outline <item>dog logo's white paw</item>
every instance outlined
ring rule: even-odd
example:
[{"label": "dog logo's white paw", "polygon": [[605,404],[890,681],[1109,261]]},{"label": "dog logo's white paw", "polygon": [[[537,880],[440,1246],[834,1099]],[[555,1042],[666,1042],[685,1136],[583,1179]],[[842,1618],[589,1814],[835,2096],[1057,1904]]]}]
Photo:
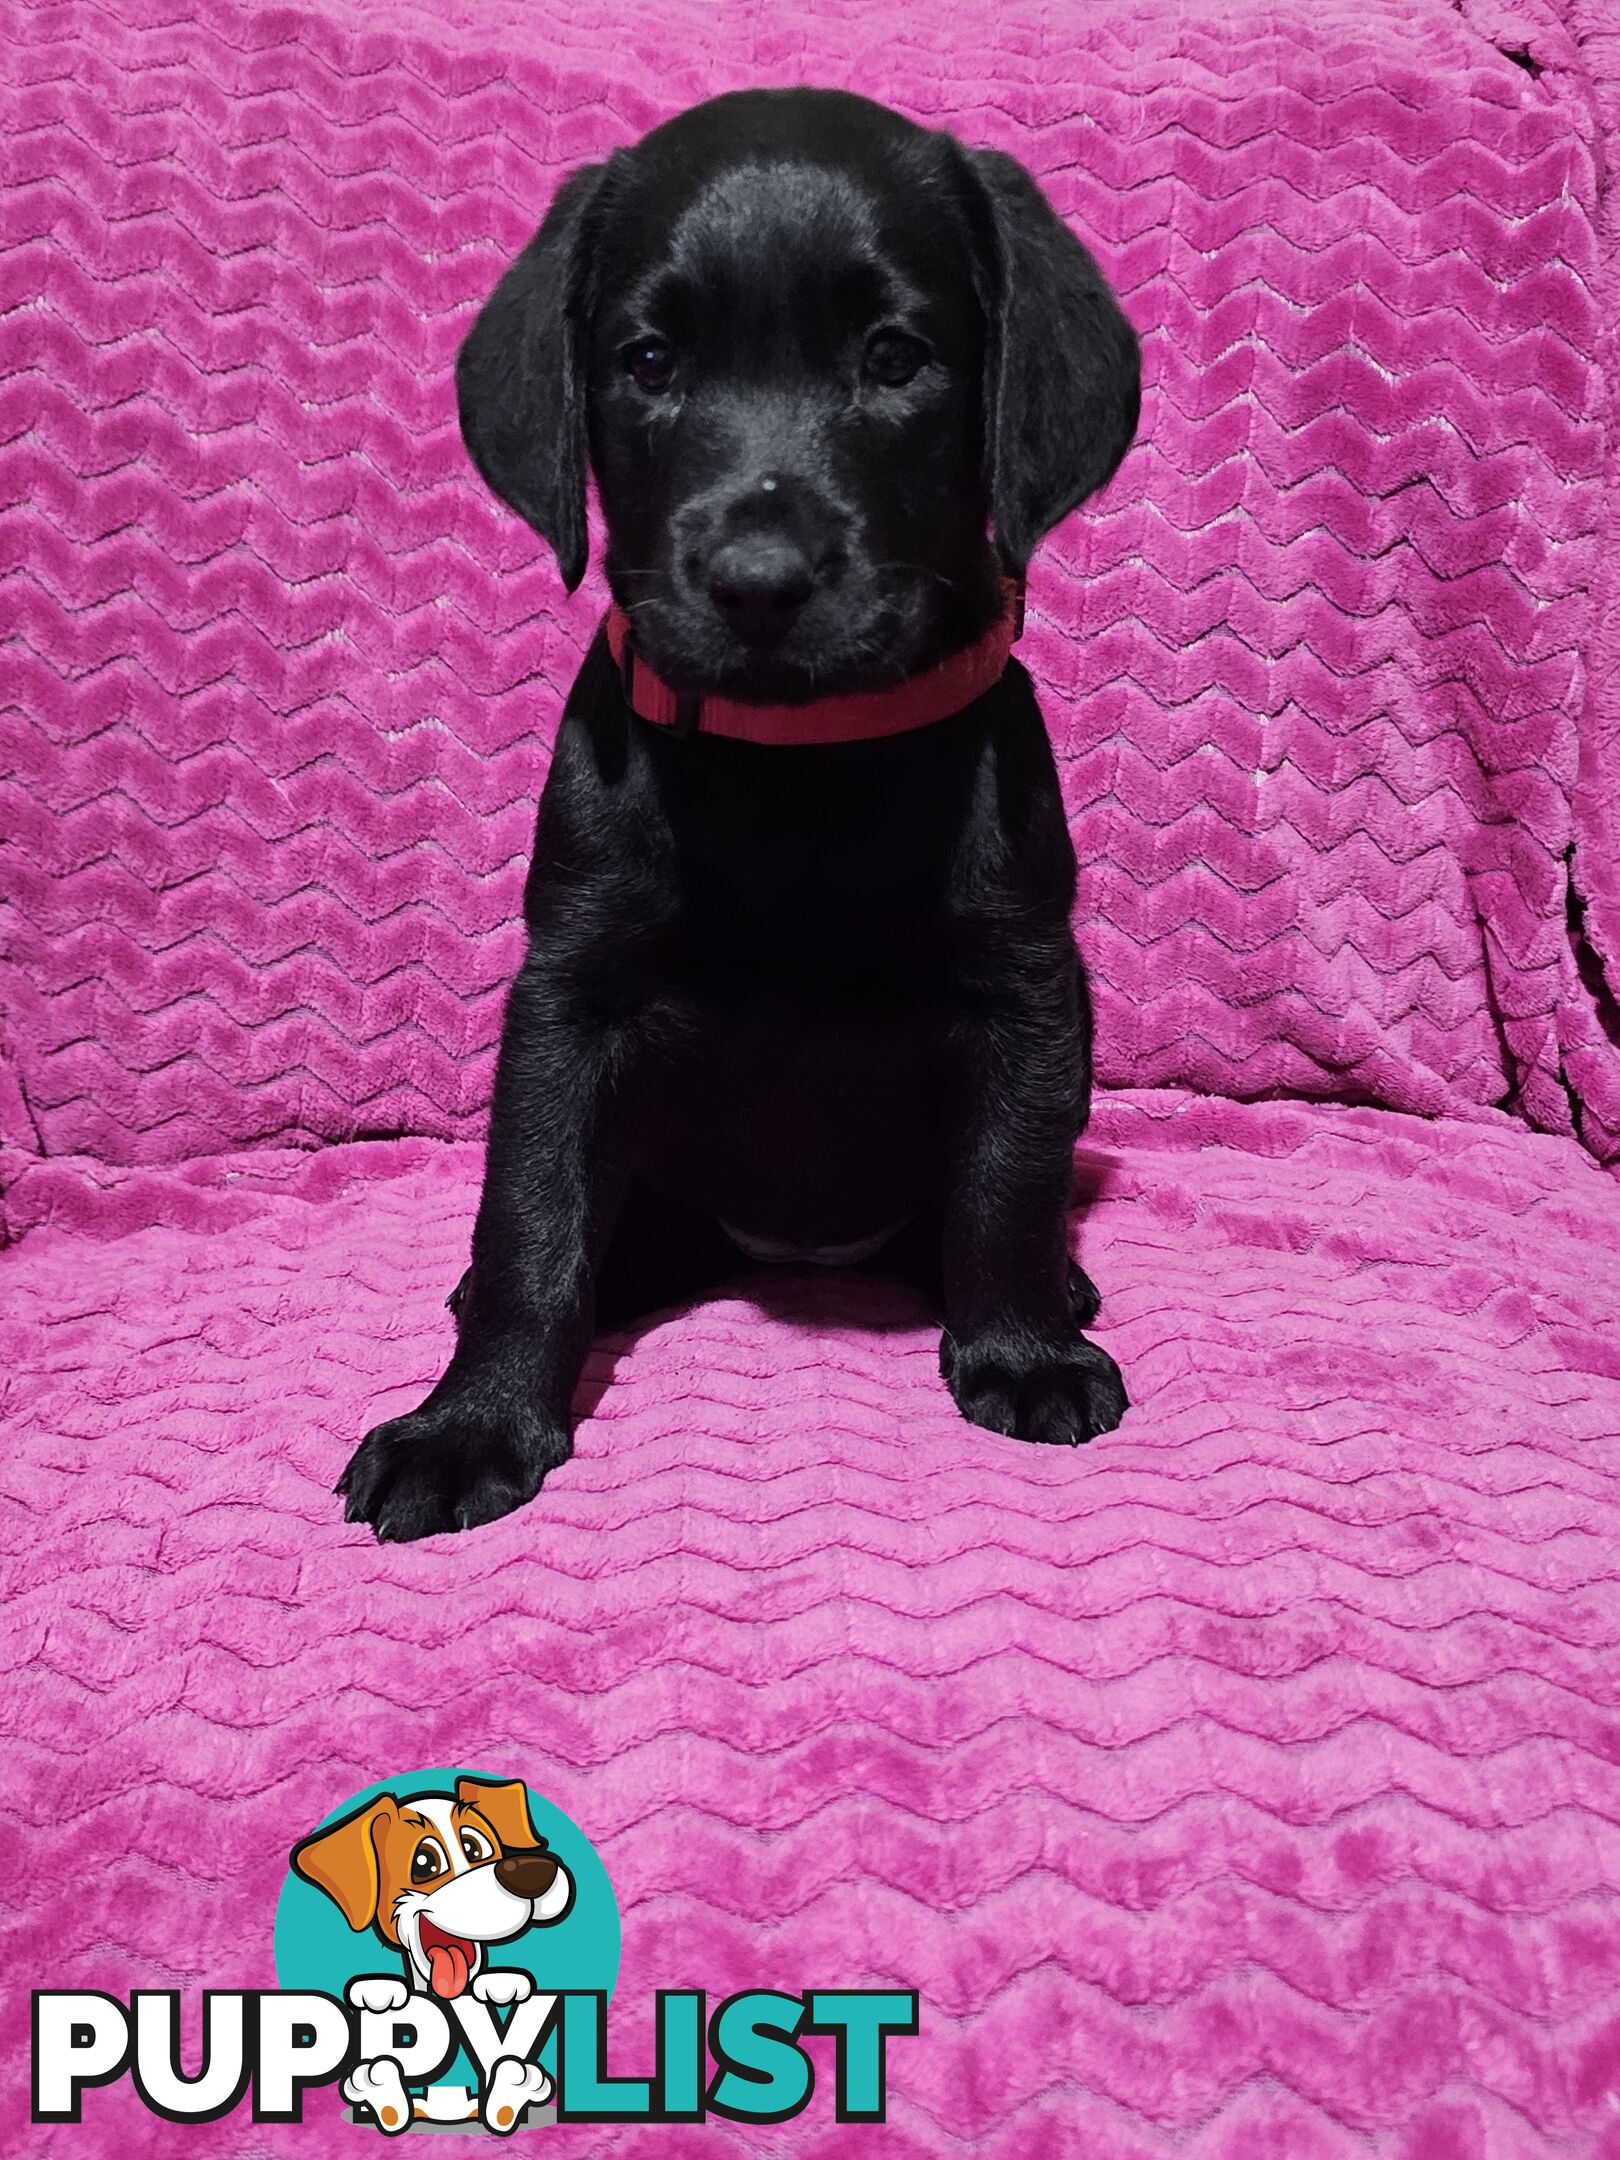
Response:
[{"label": "dog logo's white paw", "polygon": [[517,2127],[526,2108],[549,2099],[552,2089],[551,2079],[539,2065],[504,2056],[493,2068],[484,2102],[483,2113],[486,2128],[498,2134],[508,2134]]},{"label": "dog logo's white paw", "polygon": [[402,2009],[409,1999],[409,1990],[402,1979],[384,1976],[362,1976],[351,1981],[346,1990],[347,1998],[351,2006],[364,2011],[380,2014]]},{"label": "dog logo's white paw", "polygon": [[412,2104],[406,2093],[398,2064],[392,2058],[384,2057],[374,2062],[359,2064],[344,2080],[341,2088],[344,2096],[353,2105],[363,2105],[370,2108],[380,2128],[388,2135],[397,2135],[408,2127],[412,2118]]},{"label": "dog logo's white paw", "polygon": [[481,1974],[471,1983],[471,1992],[476,1999],[488,2005],[507,2006],[527,2000],[534,1991],[532,1979],[525,1971],[515,1968],[495,1968]]}]

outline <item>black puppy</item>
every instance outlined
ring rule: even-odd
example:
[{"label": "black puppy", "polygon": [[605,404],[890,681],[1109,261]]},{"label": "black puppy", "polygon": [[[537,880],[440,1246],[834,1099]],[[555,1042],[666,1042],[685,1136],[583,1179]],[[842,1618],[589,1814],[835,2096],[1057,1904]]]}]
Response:
[{"label": "black puppy", "polygon": [[[1079,1443],[1118,1424],[1126,1399],[1115,1363],[1083,1335],[1098,1299],[1065,1250],[1072,1148],[1090,1110],[1090,1002],[1069,927],[1076,868],[1050,747],[1026,671],[1006,656],[1008,591],[1044,532],[1111,476],[1138,416],[1138,344],[1100,273],[1021,167],[846,93],[795,89],[720,96],[570,179],[473,326],[457,368],[463,436],[486,482],[550,542],[570,590],[585,571],[587,466],[604,511],[619,653],[600,631],[569,697],[542,801],[524,904],[530,945],[505,1013],[483,1188],[450,1365],[421,1408],[370,1433],[343,1474],[349,1516],[396,1540],[488,1521],[526,1501],[571,1451],[570,1405],[593,1327],[702,1293],[754,1255],[852,1259],[884,1242],[943,1310],[942,1370],[966,1419],[1028,1440]],[[790,747],[719,731],[720,702],[789,709]],[[988,653],[991,685],[925,725],[928,686],[968,679]]]}]

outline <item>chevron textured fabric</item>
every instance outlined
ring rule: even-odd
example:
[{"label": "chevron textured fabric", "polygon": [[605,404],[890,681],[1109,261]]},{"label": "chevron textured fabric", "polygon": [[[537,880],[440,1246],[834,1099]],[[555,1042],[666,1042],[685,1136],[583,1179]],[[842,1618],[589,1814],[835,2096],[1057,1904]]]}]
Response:
[{"label": "chevron textured fabric", "polygon": [[[888,2129],[833,2124],[560,2132],[578,2153],[985,2155],[991,2160],[1620,2160],[1620,693],[1619,13],[1609,0],[923,0],[898,12],[842,0],[584,0],[574,12],[404,0],[0,0],[0,1093],[3,1658],[4,2116],[25,2112],[28,1989],[270,1986],[270,1917],[292,1839],[371,1778],[448,1761],[529,1778],[599,1842],[625,1912],[618,2047],[639,2067],[656,1986],[915,1986],[923,2030],[892,2049]],[[455,430],[450,365],[465,323],[566,172],[715,89],[787,79],[846,83],[1025,158],[1105,262],[1145,340],[1143,435],[1115,481],[1038,558],[1026,638],[1073,808],[1106,1093],[1081,1153],[1076,1234],[1136,1406],[1118,1436],[1061,1456],[965,1428],[944,1395],[925,1318],[896,1291],[795,1276],[599,1344],[582,1391],[578,1455],[529,1510],[466,1539],[392,1551],[343,1526],[330,1487],[360,1431],[413,1401],[444,1359],[533,813],[560,698],[603,603],[599,583],[564,602],[545,551],[471,476]],[[167,2127],[119,2087],[86,2096],[83,2125],[0,2132],[29,2153],[278,2155],[325,2149],[316,2128]]]}]

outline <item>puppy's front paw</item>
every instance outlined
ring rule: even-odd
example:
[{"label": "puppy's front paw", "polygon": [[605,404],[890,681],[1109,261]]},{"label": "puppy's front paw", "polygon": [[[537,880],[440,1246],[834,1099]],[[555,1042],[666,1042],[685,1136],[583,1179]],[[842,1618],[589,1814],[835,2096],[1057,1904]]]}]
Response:
[{"label": "puppy's front paw", "polygon": [[471,1991],[475,1999],[488,2005],[513,2005],[528,1999],[534,1991],[532,1977],[520,1968],[493,1968],[478,1975],[471,1984]]},{"label": "puppy's front paw", "polygon": [[418,1410],[373,1429],[355,1452],[335,1489],[346,1497],[346,1520],[371,1523],[381,1541],[407,1541],[491,1522],[533,1498],[546,1474],[568,1458],[572,1444],[566,1431],[519,1404],[519,1390],[445,1390],[442,1384]]},{"label": "puppy's front paw", "polygon": [[1129,1404],[1118,1367],[1103,1349],[1082,1337],[1057,1340],[1003,1328],[960,1343],[947,1331],[941,1342],[941,1370],[963,1415],[969,1422],[995,1432],[1035,1442],[1065,1445],[1079,1445],[1118,1426]]}]

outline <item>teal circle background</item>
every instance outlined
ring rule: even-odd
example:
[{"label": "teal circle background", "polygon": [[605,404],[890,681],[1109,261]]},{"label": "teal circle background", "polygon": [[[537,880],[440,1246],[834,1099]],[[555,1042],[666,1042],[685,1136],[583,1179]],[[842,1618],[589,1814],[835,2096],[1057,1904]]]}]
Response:
[{"label": "teal circle background", "polygon": [[[571,1818],[524,1782],[533,1825],[570,1873],[575,1885],[574,1904],[561,1922],[532,1928],[510,1942],[490,1946],[485,1968],[522,1968],[534,1978],[537,1991],[599,1990],[610,1997],[617,1980],[621,1945],[620,1915],[612,1885],[597,1852]],[[279,1987],[342,1995],[349,1981],[362,1975],[404,1976],[403,1958],[370,1930],[352,1932],[336,1903],[289,1868],[277,1906],[274,1930],[274,1959]],[[388,1792],[403,1801],[428,1793],[453,1793],[458,1776],[505,1783],[510,1772],[441,1768],[397,1774],[365,1787],[335,1807],[303,1834],[311,1836]],[[474,2084],[473,2071],[464,2054],[442,2075],[442,2084]],[[543,2048],[539,2059],[555,2078],[555,2036]]]}]

